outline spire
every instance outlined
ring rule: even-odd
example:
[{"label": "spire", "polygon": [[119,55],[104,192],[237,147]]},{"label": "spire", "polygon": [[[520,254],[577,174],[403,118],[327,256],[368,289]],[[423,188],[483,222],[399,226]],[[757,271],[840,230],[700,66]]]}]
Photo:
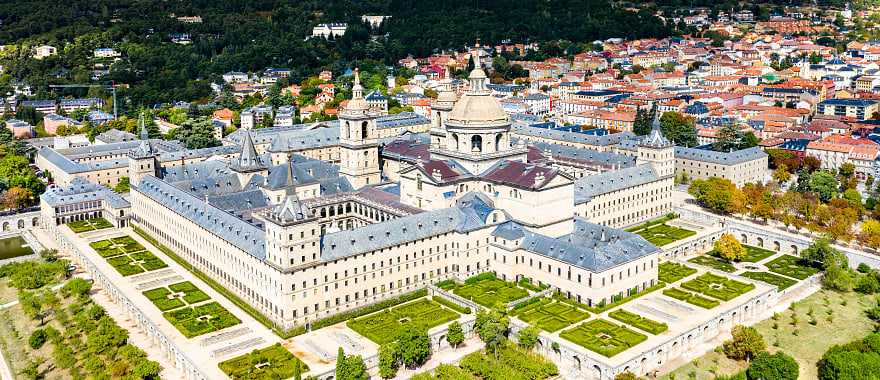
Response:
[{"label": "spire", "polygon": [[363,88],[360,82],[359,73],[359,69],[355,67],[354,74],[354,83],[352,89],[352,98],[355,99],[363,98]]},{"label": "spire", "polygon": [[242,148],[237,163],[236,168],[240,170],[249,170],[262,169],[263,165],[255,149],[252,139],[251,134],[249,130],[244,130],[244,135],[242,141]]},{"label": "spire", "polygon": [[295,193],[294,193],[287,196],[283,202],[274,207],[269,216],[277,222],[286,223],[293,223],[303,221],[309,219],[311,216],[309,211],[299,200]]},{"label": "spire", "polygon": [[295,186],[294,180],[295,176],[294,172],[293,167],[292,153],[288,155],[286,165],[286,187],[293,189],[293,186]]},{"label": "spire", "polygon": [[663,135],[660,120],[660,112],[656,112],[653,119],[651,132],[642,140],[642,145],[656,148],[665,147],[671,146],[673,144]]},{"label": "spire", "polygon": [[149,138],[149,134],[145,124],[145,119],[144,114],[145,113],[141,112],[139,118],[139,136],[141,140],[148,140]]}]

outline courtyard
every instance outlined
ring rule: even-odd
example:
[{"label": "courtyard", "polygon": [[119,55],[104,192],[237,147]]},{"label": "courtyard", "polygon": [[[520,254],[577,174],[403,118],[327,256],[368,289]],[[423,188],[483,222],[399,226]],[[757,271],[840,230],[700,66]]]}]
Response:
[{"label": "courtyard", "polygon": [[745,283],[726,278],[725,277],[709,273],[704,273],[696,278],[682,283],[681,286],[682,288],[724,301],[729,301],[756,288],[753,284]]},{"label": "courtyard", "polygon": [[79,221],[73,221],[66,224],[73,232],[78,233],[110,228],[114,226],[111,223],[102,217],[97,217],[99,218],[95,218]]},{"label": "courtyard", "polygon": [[308,371],[309,367],[280,344],[280,342],[266,348],[257,350],[219,363],[220,369],[232,379],[271,380],[293,378]]},{"label": "courtyard", "polygon": [[451,309],[443,306],[438,303],[426,298],[421,299],[348,321],[347,326],[359,334],[380,345],[396,340],[399,334],[405,327],[414,325],[419,328],[427,330],[433,327],[458,319],[459,314]]},{"label": "courtyard", "polygon": [[658,267],[659,280],[668,284],[673,283],[697,273],[697,269],[689,267],[683,264],[666,261],[659,264]]},{"label": "courtyard", "polygon": [[186,337],[189,338],[224,329],[241,323],[241,320],[236,317],[217,302],[212,302],[192,307],[186,307],[177,309],[164,313],[164,317]]},{"label": "courtyard", "polygon": [[626,327],[617,325],[603,319],[594,319],[577,326],[571,329],[563,331],[559,336],[583,347],[607,357],[612,357],[646,340],[647,336],[632,330]]},{"label": "courtyard", "polygon": [[790,255],[783,255],[765,264],[768,269],[772,272],[789,277],[795,278],[799,280],[803,280],[819,272],[820,270],[805,263],[800,258]]},{"label": "courtyard", "polygon": [[148,298],[158,308],[163,312],[209,300],[211,299],[207,294],[197,288],[191,282],[187,281],[159,288],[153,289],[143,292],[144,296]]}]

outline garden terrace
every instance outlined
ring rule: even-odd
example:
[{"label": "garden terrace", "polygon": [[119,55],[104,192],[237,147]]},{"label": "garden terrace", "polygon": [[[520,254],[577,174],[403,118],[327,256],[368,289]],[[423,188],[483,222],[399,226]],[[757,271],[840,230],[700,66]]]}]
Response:
[{"label": "garden terrace", "polygon": [[611,357],[646,340],[647,336],[636,332],[627,328],[602,319],[595,319],[584,323],[574,328],[563,331],[560,335],[561,337],[607,357]]},{"label": "garden terrace", "polygon": [[73,232],[78,233],[110,228],[114,226],[111,223],[102,217],[97,217],[99,218],[95,218],[79,221],[73,221],[66,224]]},{"label": "garden terrace", "polygon": [[609,317],[652,334],[657,335],[667,330],[668,326],[667,324],[654,321],[636,314],[620,309],[608,313]]},{"label": "garden terrace", "polygon": [[552,333],[588,318],[589,313],[584,310],[572,305],[548,298],[535,298],[536,302],[526,302],[524,307],[519,308],[515,308],[511,314],[528,323],[539,328]]},{"label": "garden terrace", "polygon": [[239,324],[241,321],[218,303],[213,302],[193,307],[187,307],[178,309],[164,313],[165,318],[181,332],[185,337],[189,338],[220,330]]},{"label": "garden terrace", "polygon": [[672,288],[663,290],[663,294],[672,298],[686,302],[706,309],[711,309],[719,305],[719,301],[711,299],[676,288]]},{"label": "garden terrace", "polygon": [[128,276],[136,274],[155,270],[167,267],[167,264],[146,250],[141,244],[137,242],[129,236],[123,236],[90,243],[90,246],[123,276]]},{"label": "garden terrace", "polygon": [[251,352],[219,363],[219,368],[231,378],[236,379],[268,380],[294,378],[297,374],[297,362],[299,365],[299,375],[308,372],[309,367],[279,343],[277,343],[269,347]]},{"label": "garden terrace", "polygon": [[730,273],[735,272],[736,268],[731,264],[724,260],[710,256],[701,255],[692,258],[688,260],[688,262],[712,268],[718,270]]},{"label": "garden terrace", "polygon": [[211,299],[207,294],[197,288],[191,282],[187,281],[170,285],[171,286],[152,289],[142,293],[162,311],[167,311],[209,300]]},{"label": "garden terrace", "polygon": [[670,262],[664,262],[659,264],[658,269],[660,281],[670,284],[695,274],[698,271],[683,264]]},{"label": "garden terrace", "polygon": [[347,326],[361,335],[381,345],[394,341],[405,326],[414,325],[426,330],[458,318],[459,314],[432,301],[425,298],[359,318],[348,320]]},{"label": "garden terrace", "polygon": [[631,231],[641,236],[657,247],[661,247],[676,241],[681,240],[696,235],[695,231],[685,229],[668,225],[664,223],[664,224],[655,225],[647,228]]},{"label": "garden terrace", "polygon": [[455,294],[489,308],[496,307],[505,307],[508,303],[524,297],[528,295],[528,291],[511,282],[507,282],[497,278],[492,273],[486,273],[467,279],[464,284],[457,284],[453,291]]},{"label": "garden terrace", "polygon": [[777,286],[780,291],[788,288],[796,284],[797,281],[781,276],[775,274],[764,272],[757,272],[751,271],[740,274],[741,276],[773,285]]},{"label": "garden terrace", "polygon": [[692,291],[701,293],[705,295],[725,301],[731,300],[754,289],[754,285],[733,280],[717,275],[709,273],[704,273],[696,278],[681,284],[682,288]]},{"label": "garden terrace", "polygon": [[791,255],[783,255],[765,264],[766,267],[772,272],[801,280],[803,280],[819,272],[819,269],[816,268],[809,265],[799,258]]},{"label": "garden terrace", "polygon": [[[746,252],[746,256],[740,261],[745,262],[749,262],[756,263],[774,255],[776,252],[762,248],[752,246],[748,245],[742,245]],[[713,250],[709,252],[709,256],[710,255],[724,261],[728,261],[722,258],[721,258],[719,253]]]}]

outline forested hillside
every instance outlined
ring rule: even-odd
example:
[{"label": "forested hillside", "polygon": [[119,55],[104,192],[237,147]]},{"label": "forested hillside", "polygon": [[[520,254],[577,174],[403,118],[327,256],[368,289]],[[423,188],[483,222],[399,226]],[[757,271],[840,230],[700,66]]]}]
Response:
[{"label": "forested hillside", "polygon": [[[585,43],[599,38],[618,37],[633,38],[670,35],[673,31],[648,11],[632,12],[614,6],[607,0],[522,1],[518,0],[478,1],[439,0],[431,1],[376,0],[366,1],[339,0],[323,1],[230,0],[222,1],[68,0],[63,2],[46,0],[20,0],[6,3],[0,9],[0,44],[8,46],[0,62],[7,71],[0,81],[0,91],[6,92],[11,79],[20,79],[34,86],[38,97],[59,96],[46,91],[49,83],[89,83],[95,63],[106,63],[91,57],[94,48],[111,47],[122,53],[124,60],[111,64],[110,73],[100,80],[127,84],[131,87],[120,91],[122,110],[164,102],[205,98],[211,94],[209,83],[230,70],[257,71],[273,65],[293,68],[292,81],[298,81],[323,69],[330,69],[338,73],[356,62],[370,60],[388,65],[407,55],[423,56],[442,49],[458,49],[478,38],[488,43],[567,40],[575,43],[549,44],[544,51],[553,54],[578,53]],[[335,40],[307,39],[313,26],[323,22],[349,22],[349,29],[345,36]],[[58,47],[59,55],[41,60],[31,59],[29,47],[46,44]],[[372,30],[359,20],[363,14],[392,15],[391,20],[378,30]],[[190,45],[172,44],[171,36],[187,33],[193,39]],[[182,23],[172,16],[201,16],[203,23]],[[101,95],[101,89],[92,89],[92,95]],[[75,95],[86,95],[85,90]]]}]

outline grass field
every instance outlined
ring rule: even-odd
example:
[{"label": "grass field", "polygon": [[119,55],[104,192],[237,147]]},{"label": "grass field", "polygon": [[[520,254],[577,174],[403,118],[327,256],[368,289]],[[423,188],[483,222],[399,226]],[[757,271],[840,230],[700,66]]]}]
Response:
[{"label": "grass field", "polygon": [[800,258],[790,255],[783,255],[767,263],[766,266],[772,272],[801,280],[805,279],[819,272],[819,269],[810,266],[802,262]]},{"label": "grass field", "polygon": [[706,255],[699,255],[688,260],[688,262],[712,268],[718,270],[731,273],[737,270],[733,265],[726,261],[718,258]]},{"label": "grass field", "polygon": [[[770,352],[782,351],[795,358],[800,368],[800,379],[818,379],[816,363],[831,346],[845,343],[862,338],[873,331],[873,324],[866,316],[864,310],[877,304],[873,297],[854,293],[840,293],[822,290],[798,302],[795,307],[779,313],[778,317],[765,320],[754,325],[764,337]],[[722,354],[711,352],[671,372],[677,380],[685,379],[711,380],[716,378],[712,371],[720,375],[728,375],[747,368],[747,363],[729,360]],[[660,379],[667,380],[673,379],[668,373]],[[792,319],[792,315],[798,316],[796,321]]]},{"label": "grass field", "polygon": [[348,321],[347,326],[361,335],[381,345],[396,340],[399,333],[405,326],[416,325],[426,329],[457,319],[459,314],[433,301],[424,298],[389,309]]},{"label": "grass field", "polygon": [[471,281],[456,286],[453,291],[455,294],[487,307],[505,306],[509,302],[522,298],[528,295],[528,291],[511,282],[507,282],[500,279],[488,278],[481,278],[475,281]]},{"label": "grass field", "polygon": [[89,245],[123,276],[127,276],[168,267],[166,263],[148,251],[140,244],[132,238],[128,236],[124,236],[93,242]]},{"label": "grass field", "polygon": [[279,342],[269,347],[251,352],[219,363],[219,368],[231,378],[236,379],[268,380],[294,378],[296,370],[296,363],[298,362],[300,366],[300,374],[305,373],[309,370],[309,367],[281,345]]},{"label": "grass field", "polygon": [[661,281],[670,284],[695,274],[697,270],[682,264],[670,262],[663,262],[658,265],[659,279]]},{"label": "grass field", "polygon": [[78,233],[97,230],[101,229],[110,228],[114,226],[104,218],[99,217],[81,221],[75,221],[67,223],[67,225],[73,232]]},{"label": "grass field", "polygon": [[795,285],[797,281],[785,277],[770,273],[764,272],[755,272],[751,271],[740,274],[745,277],[777,286],[779,290],[783,290]]},{"label": "grass field", "polygon": [[575,306],[548,298],[541,298],[538,302],[532,303],[525,307],[513,311],[512,314],[525,322],[549,332],[553,332],[557,331],[588,318],[589,313],[582,309]]},{"label": "grass field", "polygon": [[594,319],[579,325],[571,329],[563,331],[560,335],[561,337],[607,357],[611,357],[620,353],[631,347],[636,345],[647,339],[647,336],[632,330],[626,327],[617,325],[608,321],[601,319]]},{"label": "grass field", "polygon": [[189,338],[224,329],[241,323],[241,321],[218,303],[212,302],[193,307],[186,307],[177,309],[164,313],[165,318],[171,322],[185,337]]}]

